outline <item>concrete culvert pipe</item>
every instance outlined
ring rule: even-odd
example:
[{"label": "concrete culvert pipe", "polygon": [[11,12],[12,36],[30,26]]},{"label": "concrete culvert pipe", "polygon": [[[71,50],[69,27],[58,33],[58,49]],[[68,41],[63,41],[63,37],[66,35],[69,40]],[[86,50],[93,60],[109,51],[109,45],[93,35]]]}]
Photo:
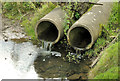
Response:
[{"label": "concrete culvert pipe", "polygon": [[89,49],[91,48],[95,41],[98,37],[101,30],[101,29],[100,25],[103,24],[107,24],[107,22],[109,18],[110,13],[112,9],[112,4],[114,3],[110,2],[101,2],[101,0],[99,0],[98,4],[99,3],[104,5],[94,5],[91,9],[91,10],[85,13],[79,20],[74,23],[68,31],[67,36],[68,41],[70,45],[76,49],[84,50]]},{"label": "concrete culvert pipe", "polygon": [[64,33],[64,24],[65,12],[59,7],[60,8],[56,8],[49,13],[47,15],[40,19],[38,23],[37,24],[35,32],[36,30],[36,34],[39,40],[45,40],[43,41],[53,42],[53,44],[59,41],[60,38],[63,37]]}]

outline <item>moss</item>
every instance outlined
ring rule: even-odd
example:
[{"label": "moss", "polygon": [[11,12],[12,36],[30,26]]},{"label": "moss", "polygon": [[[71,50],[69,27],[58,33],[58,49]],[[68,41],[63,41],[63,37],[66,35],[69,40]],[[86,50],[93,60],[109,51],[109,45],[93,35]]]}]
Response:
[{"label": "moss", "polygon": [[[89,77],[87,78],[92,79],[96,77],[98,78],[96,79],[101,79],[100,75],[101,76],[104,76],[102,75],[107,76],[103,78],[109,79],[108,76],[110,75],[105,75],[108,74],[112,69],[110,68],[114,67],[118,67],[118,42],[112,45],[104,51],[102,57],[101,56],[100,60],[94,68],[90,70],[92,71],[89,72]],[[117,78],[115,77],[117,76],[113,77],[111,78]],[[102,74],[103,72],[104,74]],[[115,72],[116,74],[116,71]],[[97,76],[98,75],[100,76]]]}]

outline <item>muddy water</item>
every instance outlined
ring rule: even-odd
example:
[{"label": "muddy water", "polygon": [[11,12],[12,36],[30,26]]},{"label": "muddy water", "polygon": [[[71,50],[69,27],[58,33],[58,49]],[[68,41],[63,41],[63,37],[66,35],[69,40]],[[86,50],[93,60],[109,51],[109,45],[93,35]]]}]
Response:
[{"label": "muddy water", "polygon": [[88,60],[80,63],[80,65],[67,62],[63,61],[63,59],[59,57],[52,56],[52,57],[47,56],[45,57],[38,57],[34,63],[35,67],[35,71],[37,72],[40,77],[47,78],[64,78],[73,79],[77,79],[81,78],[83,79],[87,79],[87,73],[89,69],[88,64],[89,66],[89,62]]}]

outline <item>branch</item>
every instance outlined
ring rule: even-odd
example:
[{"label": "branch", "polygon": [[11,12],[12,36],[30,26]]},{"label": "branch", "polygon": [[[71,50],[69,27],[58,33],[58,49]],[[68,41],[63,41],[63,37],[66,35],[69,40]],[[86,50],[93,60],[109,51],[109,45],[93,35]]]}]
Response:
[{"label": "branch", "polygon": [[102,5],[104,4],[92,2],[85,2],[87,3],[97,5]]}]

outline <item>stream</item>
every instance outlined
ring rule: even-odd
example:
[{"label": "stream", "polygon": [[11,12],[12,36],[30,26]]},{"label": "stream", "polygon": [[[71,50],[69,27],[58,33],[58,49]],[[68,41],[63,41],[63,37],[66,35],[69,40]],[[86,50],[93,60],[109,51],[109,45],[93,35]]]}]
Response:
[{"label": "stream", "polygon": [[[6,42],[2,40],[0,40],[0,65],[1,63],[0,72],[0,78],[7,78],[11,79],[15,78],[24,79],[31,79],[48,78],[77,78],[81,76],[83,77],[81,78],[86,78],[87,75],[86,75],[89,69],[88,64],[89,66],[89,61],[87,60],[83,62],[80,63],[80,65],[63,61],[63,59],[61,57],[61,53],[52,51],[46,51],[47,49],[41,47],[37,47],[37,45],[33,45],[31,42],[27,42],[19,43],[19,44],[12,41],[8,41]],[[49,44],[44,44],[44,46],[47,46]]]},{"label": "stream", "polygon": [[[53,43],[49,42],[42,41],[42,46],[38,47],[38,46],[33,44],[32,41],[27,41],[26,39],[28,38],[22,30],[24,30],[20,27],[13,27],[17,25],[10,25],[10,23],[4,21],[9,21],[4,19],[3,20],[3,25],[4,29],[2,29],[2,34],[4,35],[0,35],[1,36],[0,43],[0,79],[34,79],[55,78],[78,79],[87,79],[87,74],[90,69],[89,66],[91,63],[91,61],[89,59],[83,60],[78,64],[71,63],[63,60],[62,53],[63,55],[63,53],[55,51],[52,50],[52,44]],[[62,51],[64,50],[63,48]]]}]

